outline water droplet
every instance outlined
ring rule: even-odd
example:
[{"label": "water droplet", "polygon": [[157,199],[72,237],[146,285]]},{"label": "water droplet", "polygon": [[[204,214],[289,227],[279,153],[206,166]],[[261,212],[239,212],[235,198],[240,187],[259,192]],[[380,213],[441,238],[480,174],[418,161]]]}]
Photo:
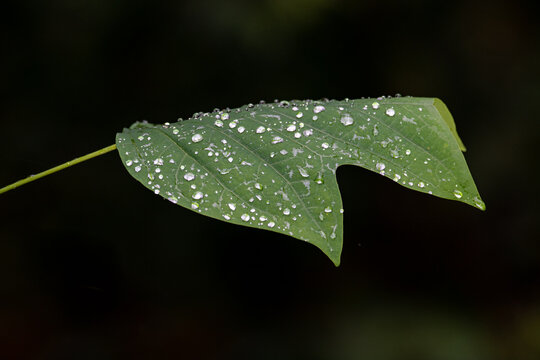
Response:
[{"label": "water droplet", "polygon": [[318,105],[314,107],[313,112],[316,113],[316,114],[321,112],[325,110],[325,107],[321,105]]},{"label": "water droplet", "polygon": [[141,166],[137,166],[134,168],[135,172],[140,172],[141,170]]},{"label": "water droplet", "polygon": [[273,228],[275,226],[275,222],[271,221],[267,224],[268,227]]},{"label": "water droplet", "polygon": [[203,198],[204,194],[202,192],[198,191],[196,193],[192,195],[192,198],[196,200],[198,200],[202,198]]},{"label": "water droplet", "polygon": [[342,214],[344,213],[344,209],[342,207],[339,212]]},{"label": "water droplet", "polygon": [[311,136],[313,134],[313,130],[311,129],[307,129],[303,131],[304,136]]},{"label": "water droplet", "polygon": [[246,222],[249,221],[250,217],[249,214],[242,214],[241,217],[242,220]]},{"label": "water droplet", "polygon": [[401,177],[399,174],[395,174],[393,180],[397,182],[398,181],[402,178]]},{"label": "water droplet", "polygon": [[192,181],[195,177],[196,176],[192,173],[187,173],[184,175],[184,179],[188,181]]},{"label": "water droplet", "polygon": [[287,127],[287,131],[292,132],[296,130],[296,126],[293,124],[292,124]]},{"label": "water droplet", "polygon": [[232,211],[235,211],[236,207],[237,206],[233,203],[229,203],[228,206]]},{"label": "water droplet", "polygon": [[384,163],[377,163],[376,165],[376,169],[380,171],[384,170],[386,166],[385,165]]},{"label": "water droplet", "polygon": [[192,140],[194,143],[199,142],[203,139],[203,136],[202,135],[197,133],[198,134],[196,134],[192,136]]},{"label": "water droplet", "polygon": [[458,199],[462,198],[463,194],[462,192],[456,189],[453,193],[456,198]]},{"label": "water droplet", "polygon": [[424,188],[425,186],[424,182],[419,182],[418,185],[420,188]]},{"label": "water droplet", "polygon": [[324,210],[325,213],[331,213],[332,211],[331,207],[326,207]]},{"label": "water droplet", "polygon": [[354,122],[353,118],[349,115],[345,114],[341,119],[341,123],[346,126],[352,125]]},{"label": "water droplet", "polygon": [[223,127],[224,124],[223,121],[219,120],[217,120],[214,122],[215,126],[219,127]]},{"label": "water droplet", "polygon": [[328,149],[329,148],[329,144],[325,142],[321,144],[321,145],[323,149]]},{"label": "water droplet", "polygon": [[232,120],[234,121],[229,122],[229,127],[231,128],[235,128],[237,126],[237,122],[239,121],[235,120]]},{"label": "water droplet", "polygon": [[196,202],[192,202],[191,204],[191,208],[193,209],[197,209],[199,208],[199,204]]},{"label": "water droplet", "polygon": [[162,158],[158,158],[154,160],[153,163],[155,165],[161,166],[164,163]]},{"label": "water droplet", "polygon": [[241,126],[240,127],[239,126],[237,130],[239,133],[243,133],[245,131],[245,127]]},{"label": "water droplet", "polygon": [[258,183],[255,183],[254,187],[259,190],[262,190],[263,188],[262,184],[261,184],[257,182]]},{"label": "water droplet", "polygon": [[296,118],[302,118],[303,117],[303,113],[302,112],[299,112],[296,114]]},{"label": "water droplet", "polygon": [[173,134],[176,135],[179,133],[179,130],[175,128],[173,131]]},{"label": "water droplet", "polygon": [[379,103],[375,101],[375,102],[372,103],[372,108],[374,109],[378,109],[380,105]]},{"label": "water droplet", "polygon": [[261,216],[260,215],[259,220],[264,222],[265,221],[267,220],[267,217],[263,216]]},{"label": "water droplet", "polygon": [[139,136],[138,139],[139,141],[143,141],[144,139],[144,137],[143,136]]},{"label": "water droplet", "polygon": [[475,204],[475,206],[482,210],[484,210],[486,209],[486,205],[485,204],[480,198],[476,197],[473,200]]},{"label": "water droplet", "polygon": [[301,133],[297,132],[294,134],[295,139],[296,138],[300,138],[301,137]]},{"label": "water droplet", "polygon": [[388,108],[385,113],[389,116],[392,117],[395,115],[395,110],[392,108]]},{"label": "water droplet", "polygon": [[264,126],[261,126],[256,129],[256,133],[259,133],[260,134],[265,132],[266,130]]},{"label": "water droplet", "polygon": [[133,161],[131,160],[127,160],[126,163],[127,166],[131,166],[133,163]]},{"label": "water droplet", "polygon": [[405,152],[406,155],[410,155],[411,154],[411,150],[407,149]]},{"label": "water droplet", "polygon": [[280,149],[280,153],[283,155],[285,155],[289,152],[287,150],[283,149],[281,151]]},{"label": "water droplet", "polygon": [[318,118],[317,114],[316,116],[315,114],[312,118],[313,121],[316,121]]},{"label": "water droplet", "polygon": [[287,208],[283,210],[283,214],[286,215],[290,215],[290,209]]},{"label": "water droplet", "polygon": [[275,144],[283,142],[283,139],[281,137],[277,136],[275,136],[272,141],[272,144]]},{"label": "water droplet", "polygon": [[221,115],[221,119],[224,120],[228,120],[230,116],[229,117],[229,113],[224,113]]},{"label": "water droplet", "polygon": [[315,179],[315,182],[318,184],[323,184],[324,182],[324,180],[323,179],[319,177],[320,178]]}]

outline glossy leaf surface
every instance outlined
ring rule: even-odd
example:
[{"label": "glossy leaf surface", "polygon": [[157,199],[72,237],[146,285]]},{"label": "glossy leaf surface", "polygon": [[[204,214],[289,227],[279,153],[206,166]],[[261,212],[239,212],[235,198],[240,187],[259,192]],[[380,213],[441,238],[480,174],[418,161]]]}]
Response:
[{"label": "glossy leaf surface", "polygon": [[116,142],[120,156],[130,174],[148,188],[171,202],[205,215],[231,223],[274,231],[307,241],[321,249],[335,264],[339,264],[343,238],[343,208],[335,173],[340,165],[357,165],[389,178],[405,187],[444,198],[457,200],[485,210],[461,151],[464,147],[456,132],[453,120],[446,106],[439,99],[399,97],[337,101],[298,101],[253,105],[227,111],[199,114],[190,120],[162,125],[137,123],[117,135]]}]

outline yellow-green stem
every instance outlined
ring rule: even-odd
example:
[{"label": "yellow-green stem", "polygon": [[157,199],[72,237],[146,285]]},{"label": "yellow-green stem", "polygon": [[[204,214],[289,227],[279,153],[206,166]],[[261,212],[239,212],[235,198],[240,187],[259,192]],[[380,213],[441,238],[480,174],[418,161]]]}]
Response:
[{"label": "yellow-green stem", "polygon": [[0,194],[7,192],[21,186],[57,172],[72,166],[112,151],[116,149],[116,145],[114,144],[99,150],[77,158],[37,174],[33,175],[9,185],[4,187],[0,189]]}]

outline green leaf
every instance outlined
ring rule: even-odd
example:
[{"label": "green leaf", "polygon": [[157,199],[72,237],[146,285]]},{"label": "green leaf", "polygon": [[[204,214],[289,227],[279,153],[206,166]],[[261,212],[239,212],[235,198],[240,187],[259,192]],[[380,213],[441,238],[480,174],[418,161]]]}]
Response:
[{"label": "green leaf", "polygon": [[340,165],[356,165],[378,173],[405,187],[444,198],[456,200],[485,209],[460,149],[464,147],[457,134],[453,120],[445,105],[439,99],[399,97],[337,101],[295,101],[270,104],[250,105],[236,109],[196,115],[193,119],[165,125],[137,123],[117,135],[116,142],[119,153],[129,173],[146,187],[172,202],[207,216],[236,224],[274,231],[307,241],[318,247],[338,266],[342,249],[343,219],[342,202],[335,174]]}]

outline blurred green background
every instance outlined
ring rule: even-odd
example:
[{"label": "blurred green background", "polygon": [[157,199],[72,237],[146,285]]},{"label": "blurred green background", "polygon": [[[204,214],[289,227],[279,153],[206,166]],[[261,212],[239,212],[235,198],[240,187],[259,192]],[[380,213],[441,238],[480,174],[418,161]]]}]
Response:
[{"label": "blurred green background", "polygon": [[535,2],[498,1],[198,0],[172,2],[140,0],[3,1],[0,10],[1,45],[0,72],[2,140],[0,144],[0,181],[2,185],[113,143],[116,132],[140,119],[161,123],[220,107],[234,107],[261,100],[376,96],[396,94],[440,97],[450,107],[468,151],[465,156],[488,209],[485,213],[459,203],[409,191],[373,173],[354,167],[339,168],[338,177],[345,207],[345,240],[341,267],[336,268],[317,248],[285,236],[214,221],[162,200],[129,177],[115,152],[6,194],[0,197],[0,359],[354,359],[397,360],[540,359],[540,252],[538,170],[540,71],[540,29]]}]

